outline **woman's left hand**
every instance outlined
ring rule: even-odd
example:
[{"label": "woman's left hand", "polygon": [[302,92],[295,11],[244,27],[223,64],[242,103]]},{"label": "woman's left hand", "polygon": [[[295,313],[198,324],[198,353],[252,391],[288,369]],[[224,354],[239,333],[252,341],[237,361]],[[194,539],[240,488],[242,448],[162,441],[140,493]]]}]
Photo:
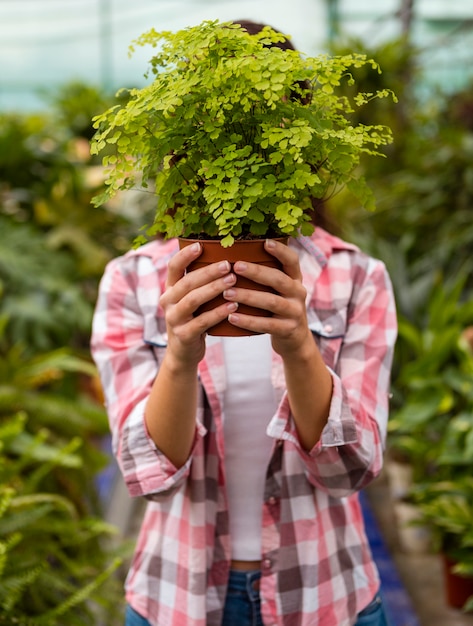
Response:
[{"label": "woman's left hand", "polygon": [[270,333],[274,350],[284,357],[299,350],[303,347],[311,333],[308,327],[306,313],[306,290],[302,283],[302,274],[300,268],[298,255],[293,249],[277,241],[267,240],[265,244],[265,249],[281,262],[282,270],[256,264],[239,261],[235,263],[233,269],[236,275],[241,275],[263,285],[271,287],[274,292],[245,289],[233,287],[225,291],[223,295],[229,301],[245,304],[270,311],[273,315],[269,317],[263,317],[247,315],[238,312],[230,314],[229,321],[236,326],[262,333]]},{"label": "woman's left hand", "polygon": [[267,317],[261,317],[242,314],[239,310],[229,315],[229,321],[239,327],[271,335],[273,349],[282,357],[289,403],[302,446],[310,451],[319,439],[328,418],[332,392],[332,379],[319,351],[308,326],[306,311],[306,290],[302,282],[302,274],[297,253],[292,249],[279,242],[268,240],[265,244],[266,250],[281,262],[282,270],[260,265],[238,261],[233,266],[234,273],[248,278],[258,283],[271,287],[276,293],[232,287],[223,292],[224,297],[228,300],[268,310],[274,315]]}]

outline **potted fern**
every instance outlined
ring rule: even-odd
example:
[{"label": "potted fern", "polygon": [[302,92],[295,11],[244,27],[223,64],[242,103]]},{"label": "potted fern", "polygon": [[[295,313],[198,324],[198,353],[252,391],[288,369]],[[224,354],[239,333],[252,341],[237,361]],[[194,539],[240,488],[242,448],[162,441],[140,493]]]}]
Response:
[{"label": "potted fern", "polygon": [[434,549],[441,554],[444,572],[444,583],[446,599],[449,606],[471,612],[473,611],[473,480],[470,466],[463,472],[456,472],[455,476],[448,480],[431,481],[417,486],[413,493],[414,498],[419,504],[422,521],[431,526],[434,543]]},{"label": "potted fern", "polygon": [[353,83],[351,71],[367,64],[379,71],[377,64],[363,55],[305,57],[296,51],[277,47],[286,37],[268,27],[253,36],[238,24],[208,21],[174,33],[149,31],[136,40],[135,45],[160,47],[150,63],[151,83],[140,89],[130,89],[127,102],[114,106],[95,118],[96,133],[92,143],[92,153],[97,154],[107,147],[103,162],[108,172],[105,192],[94,199],[100,205],[121,190],[139,187],[152,190],[159,199],[154,222],[148,229],[148,234],[162,233],[166,238],[204,234],[221,237],[222,246],[230,246],[240,237],[309,234],[313,228],[310,219],[312,197],[326,198],[335,188],[346,185],[367,208],[373,205],[372,195],[357,167],[364,152],[378,156],[380,147],[390,142],[392,133],[384,126],[353,126],[349,120],[354,106],[360,106],[375,97],[386,97],[391,93],[385,90],[372,94],[358,93],[353,103],[336,92],[343,79]]},{"label": "potted fern", "polygon": [[373,197],[358,167],[363,154],[380,155],[380,148],[391,141],[391,131],[383,126],[352,125],[349,118],[355,108],[375,97],[386,97],[391,93],[385,89],[374,94],[358,93],[353,102],[336,91],[343,81],[353,82],[352,71],[367,64],[378,70],[376,62],[360,54],[332,57],[307,57],[294,50],[278,47],[288,38],[268,27],[253,35],[238,23],[206,21],[199,25],[174,32],[149,31],[137,39],[132,47],[149,45],[157,50],[150,63],[151,82],[143,88],[130,89],[126,102],[116,105],[95,118],[96,133],[92,142],[92,154],[106,153],[102,160],[107,170],[105,190],[94,199],[95,205],[101,205],[120,191],[138,187],[156,195],[157,203],[154,221],[135,242],[144,244],[146,236],[195,237],[218,240],[218,247],[227,249],[239,240],[307,235],[312,232],[313,199],[324,199],[340,187],[347,186],[365,207],[373,207]]}]

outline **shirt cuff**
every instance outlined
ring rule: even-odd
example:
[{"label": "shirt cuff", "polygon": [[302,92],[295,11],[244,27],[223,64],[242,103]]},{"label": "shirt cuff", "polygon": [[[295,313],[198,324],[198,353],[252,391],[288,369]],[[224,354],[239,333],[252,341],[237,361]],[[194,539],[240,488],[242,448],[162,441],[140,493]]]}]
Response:
[{"label": "shirt cuff", "polygon": [[122,472],[131,496],[142,496],[169,490],[176,486],[180,481],[188,475],[193,455],[198,441],[205,436],[207,431],[198,416],[196,420],[196,430],[193,445],[187,462],[178,469],[156,445],[148,432],[144,416],[144,410],[147,399],[145,399],[137,405],[127,421],[125,428],[127,432],[121,433],[124,441],[123,448],[120,457]]},{"label": "shirt cuff", "polygon": [[301,444],[290,408],[287,390],[283,395],[276,414],[271,421],[267,430],[268,435],[275,438],[290,441],[306,454],[313,456],[325,448],[341,446],[356,443],[357,439],[356,424],[348,404],[344,400],[344,392],[341,380],[332,370],[328,368],[333,380],[332,395],[327,423],[322,432],[320,439],[310,451],[305,450]]}]

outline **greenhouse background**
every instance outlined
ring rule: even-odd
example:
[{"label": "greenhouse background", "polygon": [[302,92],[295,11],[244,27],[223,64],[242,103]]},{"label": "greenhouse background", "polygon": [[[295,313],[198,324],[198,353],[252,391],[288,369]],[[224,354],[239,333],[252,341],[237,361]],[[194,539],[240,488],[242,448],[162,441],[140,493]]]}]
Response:
[{"label": "greenhouse background", "polygon": [[[90,201],[104,186],[101,160],[90,154],[91,119],[113,103],[118,88],[144,85],[150,49],[127,56],[130,42],[148,29],[174,30],[209,20],[251,19],[268,23],[292,35],[295,45],[305,54],[360,52],[377,59],[383,72],[356,76],[366,92],[392,88],[399,101],[378,100],[354,115],[356,122],[390,125],[395,140],[375,165],[367,160],[360,164],[376,198],[377,211],[369,212],[343,190],[326,203],[334,230],[386,263],[393,283],[400,322],[392,379],[392,396],[385,470],[362,497],[370,540],[385,587],[393,626],[473,626],[473,236],[473,1],[463,0],[133,0],[0,0],[0,624],[34,623],[40,626],[121,626],[124,600],[122,586],[143,504],[128,497],[110,452],[110,438],[101,389],[89,349],[91,320],[99,282],[107,262],[128,250],[155,207],[151,196],[130,190],[99,208]],[[450,545],[455,545],[456,580],[450,586]],[[460,601],[450,593],[465,586],[468,592]]]},{"label": "greenhouse background", "polygon": [[119,0],[1,0],[0,8],[0,110],[30,110],[45,105],[43,94],[64,81],[83,80],[108,90],[142,84],[148,58],[145,49],[129,59],[128,48],[133,39],[152,27],[158,30],[174,30],[195,24],[205,19],[231,20],[248,18],[269,23],[291,35],[298,48],[307,54],[320,53],[337,32],[351,33],[372,44],[398,35],[406,24],[399,17],[401,10],[412,11],[410,31],[413,40],[422,50],[422,63],[427,67],[427,80],[449,90],[461,87],[473,72],[473,4],[467,0],[417,0],[410,10],[409,2],[397,0],[381,0],[375,3],[368,0],[292,0],[291,4],[284,0],[139,0],[132,3]]}]

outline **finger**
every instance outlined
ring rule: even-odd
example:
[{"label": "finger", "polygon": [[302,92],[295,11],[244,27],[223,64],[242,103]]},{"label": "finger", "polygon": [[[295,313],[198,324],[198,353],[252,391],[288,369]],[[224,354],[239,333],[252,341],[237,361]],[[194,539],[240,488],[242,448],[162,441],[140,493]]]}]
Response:
[{"label": "finger", "polygon": [[256,283],[255,288],[258,289],[258,284],[266,286],[279,293],[286,293],[292,283],[292,279],[279,269],[256,263],[251,263],[244,261],[238,261],[233,265],[233,269],[237,275],[241,276]]},{"label": "finger", "polygon": [[228,302],[190,318],[186,323],[176,327],[174,330],[174,334],[179,337],[180,341],[184,343],[207,332],[211,328],[227,318],[238,309],[238,304],[234,302]]},{"label": "finger", "polygon": [[204,285],[187,290],[183,295],[176,295],[176,293],[182,286],[184,279],[175,286],[161,298],[161,304],[164,300],[165,305],[171,303],[171,295],[172,297],[173,306],[170,314],[169,321],[176,324],[191,317],[202,305],[221,295],[225,290],[234,285],[236,278],[234,274],[227,274],[227,275]]},{"label": "finger", "polygon": [[292,277],[283,271],[263,265],[238,261],[234,264],[233,268],[236,274],[252,281],[260,285],[263,285],[271,290],[288,298],[294,297],[299,298],[305,298],[305,291],[302,286],[301,275],[298,262],[291,272],[296,276]]},{"label": "finger", "polygon": [[197,242],[180,250],[170,261],[168,265],[168,270],[166,286],[173,286],[184,276],[186,269],[202,252],[201,243]]},{"label": "finger", "polygon": [[177,281],[171,285],[167,285],[163,298],[166,303],[170,302],[177,303],[192,291],[203,287],[207,285],[211,286],[210,295],[220,293],[227,287],[235,282],[235,275],[230,273],[231,267],[229,261],[222,261],[186,273],[180,277]]},{"label": "finger", "polygon": [[249,289],[244,289],[232,287],[223,291],[223,297],[229,301],[268,311],[279,318],[298,319],[302,314],[305,291],[301,285],[300,298],[287,298],[272,292]]},{"label": "finger", "polygon": [[236,312],[231,312],[228,316],[228,321],[234,326],[260,334],[269,334],[273,336],[289,336],[294,329],[294,325],[288,320],[279,319],[272,317],[255,316],[243,314],[237,310]]},{"label": "finger", "polygon": [[299,258],[295,250],[294,250],[287,245],[272,239],[267,239],[265,242],[265,250],[279,260],[282,265],[284,273],[294,279],[301,279],[301,274],[299,262]]},{"label": "finger", "polygon": [[268,265],[238,261],[234,264],[233,268],[236,273],[251,279],[260,284],[272,287],[276,291],[285,295],[290,295],[292,289],[293,281],[302,281],[302,275],[299,263],[299,258],[296,252],[283,243],[270,239],[265,241],[265,249],[281,263],[281,269],[272,268]]}]

